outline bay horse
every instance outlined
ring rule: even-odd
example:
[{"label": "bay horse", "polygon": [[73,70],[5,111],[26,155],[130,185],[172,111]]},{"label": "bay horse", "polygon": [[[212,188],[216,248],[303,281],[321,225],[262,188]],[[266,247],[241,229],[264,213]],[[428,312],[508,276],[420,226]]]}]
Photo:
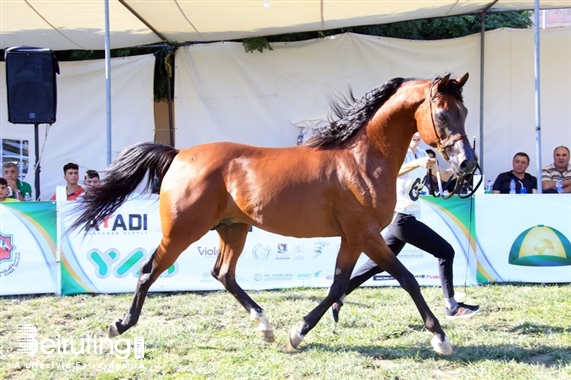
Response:
[{"label": "bay horse", "polygon": [[114,213],[140,183],[145,184],[147,190],[160,184],[159,208],[163,239],[142,266],[132,303],[125,315],[111,324],[108,333],[110,337],[118,336],[137,323],[149,288],[164,270],[169,268],[186,248],[214,228],[220,239],[219,254],[211,272],[248,312],[262,339],[269,342],[274,341],[274,332],[263,310],[236,282],[235,271],[251,225],[277,234],[301,238],[339,236],[341,241],[336,260],[333,282],[326,297],[290,331],[286,351],[295,351],[306,335],[344,292],[357,260],[362,251],[396,279],[412,298],[428,330],[433,333],[432,346],[439,354],[452,354],[452,345],[425,301],[415,278],[392,253],[380,233],[391,221],[396,201],[395,183],[412,136],[417,130],[424,141],[441,152],[460,179],[473,171],[477,163],[475,154],[466,136],[464,126],[467,113],[461,93],[469,74],[453,80],[449,75],[432,79],[411,79],[395,78],[372,90],[358,100],[350,93],[333,104],[333,113],[329,123],[304,145],[279,148],[258,147],[228,142],[217,142],[181,149],[158,143],[139,143],[126,148],[108,168],[101,185],[86,194],[84,200],[75,206],[79,215],[72,227],[88,230]]}]

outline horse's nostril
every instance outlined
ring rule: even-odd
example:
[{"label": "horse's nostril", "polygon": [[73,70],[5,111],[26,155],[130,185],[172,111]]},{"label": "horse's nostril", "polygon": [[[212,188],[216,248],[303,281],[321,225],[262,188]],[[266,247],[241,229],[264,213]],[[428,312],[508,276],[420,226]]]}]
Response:
[{"label": "horse's nostril", "polygon": [[474,160],[464,160],[460,163],[459,167],[461,171],[465,173],[469,173],[473,172],[476,166],[476,161]]}]

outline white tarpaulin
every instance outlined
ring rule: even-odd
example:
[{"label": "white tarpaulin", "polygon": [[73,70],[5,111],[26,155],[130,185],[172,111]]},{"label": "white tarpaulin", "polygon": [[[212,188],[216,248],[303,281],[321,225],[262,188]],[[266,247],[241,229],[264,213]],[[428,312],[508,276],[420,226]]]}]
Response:
[{"label": "white tarpaulin", "polygon": [[[467,135],[479,137],[480,57],[480,35],[474,35],[455,39],[434,41],[414,41],[347,34],[324,39],[291,43],[272,44],[273,50],[262,53],[246,53],[240,43],[220,43],[190,46],[178,50],[176,58],[175,91],[176,103],[175,118],[177,147],[182,147],[215,141],[227,140],[265,146],[284,146],[295,145],[302,128],[323,123],[329,112],[328,98],[345,92],[350,83],[356,97],[394,77],[432,77],[450,72],[460,76],[469,71],[470,78],[464,89],[464,99],[469,112],[466,127]],[[515,30],[503,29],[486,33],[484,93],[485,175],[494,179],[500,172],[511,170],[512,157],[518,151],[527,151],[532,161],[529,170],[534,175],[535,151],[533,30]],[[541,35],[542,85],[543,105],[542,123],[543,165],[552,162],[553,147],[563,144],[571,145],[571,65],[571,30],[567,28],[543,30]]]},{"label": "white tarpaulin", "polygon": [[[104,60],[91,61],[59,62],[61,75],[57,75],[57,121],[49,128],[44,124],[40,124],[39,143],[41,162],[41,200],[47,200],[54,194],[56,186],[65,184],[63,177],[63,165],[69,162],[76,162],[80,167],[80,182],[87,169],[103,170],[106,166],[106,116],[105,71]],[[112,149],[113,159],[125,146],[141,141],[150,141],[154,140],[153,76],[155,59],[153,55],[111,59],[112,105]],[[3,95],[0,104],[0,130],[2,139],[10,139],[25,140],[29,141],[30,165],[25,181],[29,182],[34,190],[34,126],[26,124],[12,124],[7,121],[7,104]],[[6,77],[0,74],[0,94],[6,94]],[[0,61],[0,72],[5,72],[5,63]]]}]

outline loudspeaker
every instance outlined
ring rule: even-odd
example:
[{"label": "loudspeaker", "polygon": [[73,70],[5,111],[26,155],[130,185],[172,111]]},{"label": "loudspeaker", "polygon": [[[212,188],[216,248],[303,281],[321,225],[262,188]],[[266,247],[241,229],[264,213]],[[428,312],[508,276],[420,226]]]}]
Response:
[{"label": "loudspeaker", "polygon": [[57,95],[56,80],[56,74],[59,74],[59,67],[56,57],[50,49],[30,47],[13,47],[5,50],[8,121],[15,124],[35,124],[46,123],[51,124],[56,121]]}]

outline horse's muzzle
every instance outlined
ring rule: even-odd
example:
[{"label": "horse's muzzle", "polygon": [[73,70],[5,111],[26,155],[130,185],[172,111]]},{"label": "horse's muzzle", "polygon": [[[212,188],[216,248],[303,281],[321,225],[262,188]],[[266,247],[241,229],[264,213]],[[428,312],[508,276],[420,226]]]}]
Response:
[{"label": "horse's muzzle", "polygon": [[470,144],[466,142],[461,140],[456,142],[453,146],[451,146],[447,152],[450,158],[452,168],[455,175],[459,176],[463,176],[468,174],[472,174],[477,168],[477,158],[475,153],[473,149]]}]

